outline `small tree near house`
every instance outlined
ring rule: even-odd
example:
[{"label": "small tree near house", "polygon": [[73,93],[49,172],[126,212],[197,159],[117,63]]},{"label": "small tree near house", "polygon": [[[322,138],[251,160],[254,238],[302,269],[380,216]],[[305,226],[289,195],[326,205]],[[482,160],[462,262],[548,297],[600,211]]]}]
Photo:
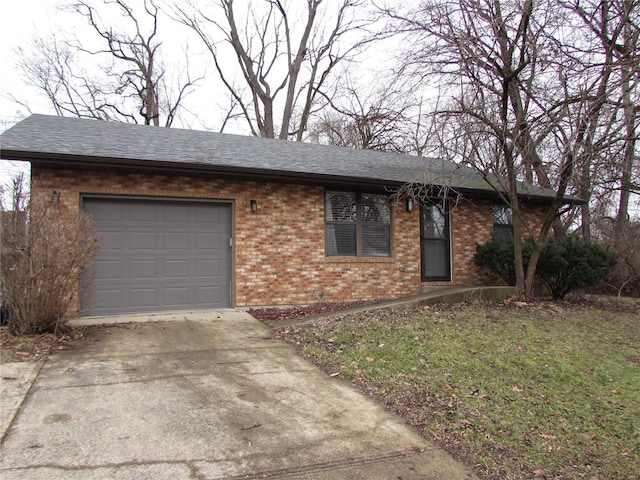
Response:
[{"label": "small tree near house", "polygon": [[84,274],[85,267],[92,263],[98,250],[98,238],[93,232],[88,216],[71,210],[63,204],[55,194],[46,201],[31,201],[26,193],[24,176],[19,176],[13,181],[5,195],[8,199],[1,204],[2,220],[1,253],[0,258],[3,306],[8,313],[9,332],[17,335],[51,333],[57,334],[63,323],[64,317],[79,289],[87,286],[89,280]]}]

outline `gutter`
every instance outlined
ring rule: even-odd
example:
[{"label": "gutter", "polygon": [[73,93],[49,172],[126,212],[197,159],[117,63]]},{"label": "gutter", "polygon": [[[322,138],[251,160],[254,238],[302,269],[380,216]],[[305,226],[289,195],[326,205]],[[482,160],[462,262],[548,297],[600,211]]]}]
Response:
[{"label": "gutter", "polygon": [[[224,179],[255,181],[350,188],[370,188],[386,191],[400,187],[406,183],[401,181],[351,176],[301,172],[200,163],[187,163],[152,160],[143,160],[128,158],[104,157],[24,151],[7,149],[0,151],[0,158],[8,160],[28,161],[40,167],[75,170],[91,169],[105,171],[162,174],[181,174],[195,176],[204,175]],[[499,196],[488,184],[486,189],[451,186],[465,196],[490,200],[498,200]],[[553,202],[553,197],[545,195],[521,194],[521,198],[532,202],[549,203]],[[587,204],[586,200],[574,197],[566,197],[563,203],[574,205]]]}]

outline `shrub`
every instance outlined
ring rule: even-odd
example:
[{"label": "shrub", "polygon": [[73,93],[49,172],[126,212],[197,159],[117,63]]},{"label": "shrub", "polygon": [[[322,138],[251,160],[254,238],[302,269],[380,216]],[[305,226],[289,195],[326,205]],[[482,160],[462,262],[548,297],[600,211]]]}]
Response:
[{"label": "shrub", "polygon": [[[598,244],[589,244],[577,238],[570,237],[562,240],[551,239],[541,252],[536,271],[536,276],[545,286],[554,299],[563,299],[569,292],[594,285],[605,278],[612,272],[617,260],[615,253],[605,247]],[[477,244],[474,260],[476,264],[489,270],[511,284],[515,283],[515,265],[513,247],[513,241],[497,241],[493,240],[485,244]],[[523,259],[526,268],[531,255],[532,247],[532,239],[526,239],[523,245]]]},{"label": "shrub", "polygon": [[[474,257],[475,264],[485,268],[497,275],[509,285],[514,285],[516,281],[515,271],[514,248],[514,242],[511,238],[510,240],[493,240],[484,244],[476,244],[476,251]],[[527,265],[531,254],[532,245],[530,239],[526,239],[523,245],[523,260]]]},{"label": "shrub", "polygon": [[616,254],[604,246],[594,243],[587,243],[577,238],[569,237],[562,240],[551,239],[544,248],[537,266],[536,274],[545,285],[554,299],[563,299],[569,292],[594,285],[607,277],[613,270],[617,262]]},{"label": "shrub", "polygon": [[10,332],[14,334],[28,334],[57,333],[63,318],[80,287],[84,285],[82,277],[83,269],[93,261],[98,248],[97,238],[92,231],[90,220],[86,215],[72,211],[61,203],[48,203],[40,205],[29,205],[22,195],[23,188],[14,181],[13,194],[13,209],[2,209],[2,251],[1,255],[3,304],[11,312],[7,320]]}]

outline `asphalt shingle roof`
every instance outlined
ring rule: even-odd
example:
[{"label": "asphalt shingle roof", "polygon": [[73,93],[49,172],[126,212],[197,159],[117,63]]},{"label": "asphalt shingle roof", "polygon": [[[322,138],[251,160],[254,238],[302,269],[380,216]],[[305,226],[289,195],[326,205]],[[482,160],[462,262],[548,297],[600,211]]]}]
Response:
[{"label": "asphalt shingle roof", "polygon": [[[493,191],[475,170],[468,167],[461,168],[450,162],[438,159],[306,143],[174,128],[167,128],[36,114],[25,119],[0,135],[0,154],[2,158],[41,161],[47,157],[68,158],[80,164],[90,164],[99,160],[102,164],[117,160],[119,164],[149,162],[177,167],[198,167],[211,170],[222,169],[257,171],[276,177],[280,174],[308,176],[329,179],[353,180],[354,184],[365,181],[382,185],[397,185],[409,182],[447,183],[460,190]],[[526,194],[541,198],[552,198],[555,192],[527,186]]]}]

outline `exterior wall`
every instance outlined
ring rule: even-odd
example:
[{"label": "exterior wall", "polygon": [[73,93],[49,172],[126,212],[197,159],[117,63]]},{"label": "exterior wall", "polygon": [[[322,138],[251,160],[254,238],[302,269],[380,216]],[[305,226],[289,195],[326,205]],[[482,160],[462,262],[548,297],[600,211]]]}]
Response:
[{"label": "exterior wall", "polygon": [[[482,244],[491,240],[493,236],[493,206],[499,202],[480,200],[467,200],[463,199],[452,213],[452,258],[453,284],[472,285],[502,285],[505,281],[475,265],[474,258],[476,244]],[[520,207],[526,222],[533,233],[537,234],[541,227],[548,209],[547,205],[529,204],[521,204]],[[523,224],[522,233],[525,238],[530,235]]]},{"label": "exterior wall", "polygon": [[[89,171],[43,169],[35,165],[32,169],[32,194],[34,198],[50,198],[54,190],[59,192],[60,200],[72,208],[80,208],[81,194],[94,194],[214,199],[234,202],[234,305],[238,307],[268,305],[311,304],[321,301],[340,302],[397,297],[419,293],[425,285],[487,285],[491,280],[472,263],[476,242],[487,242],[492,236],[492,203],[463,200],[451,214],[453,282],[422,283],[420,261],[420,213],[418,208],[406,213],[404,204],[394,204],[392,222],[392,258],[326,257],[324,243],[324,187],[226,180],[215,178]],[[256,199],[258,206],[257,213],[250,210],[250,199]]]},{"label": "exterior wall", "polygon": [[477,243],[485,243],[491,239],[493,234],[493,203],[488,201],[471,201],[462,199],[453,210],[451,216],[452,279],[454,284],[461,285],[482,285],[493,284],[493,279],[485,272],[475,265],[474,261],[475,247]]}]

